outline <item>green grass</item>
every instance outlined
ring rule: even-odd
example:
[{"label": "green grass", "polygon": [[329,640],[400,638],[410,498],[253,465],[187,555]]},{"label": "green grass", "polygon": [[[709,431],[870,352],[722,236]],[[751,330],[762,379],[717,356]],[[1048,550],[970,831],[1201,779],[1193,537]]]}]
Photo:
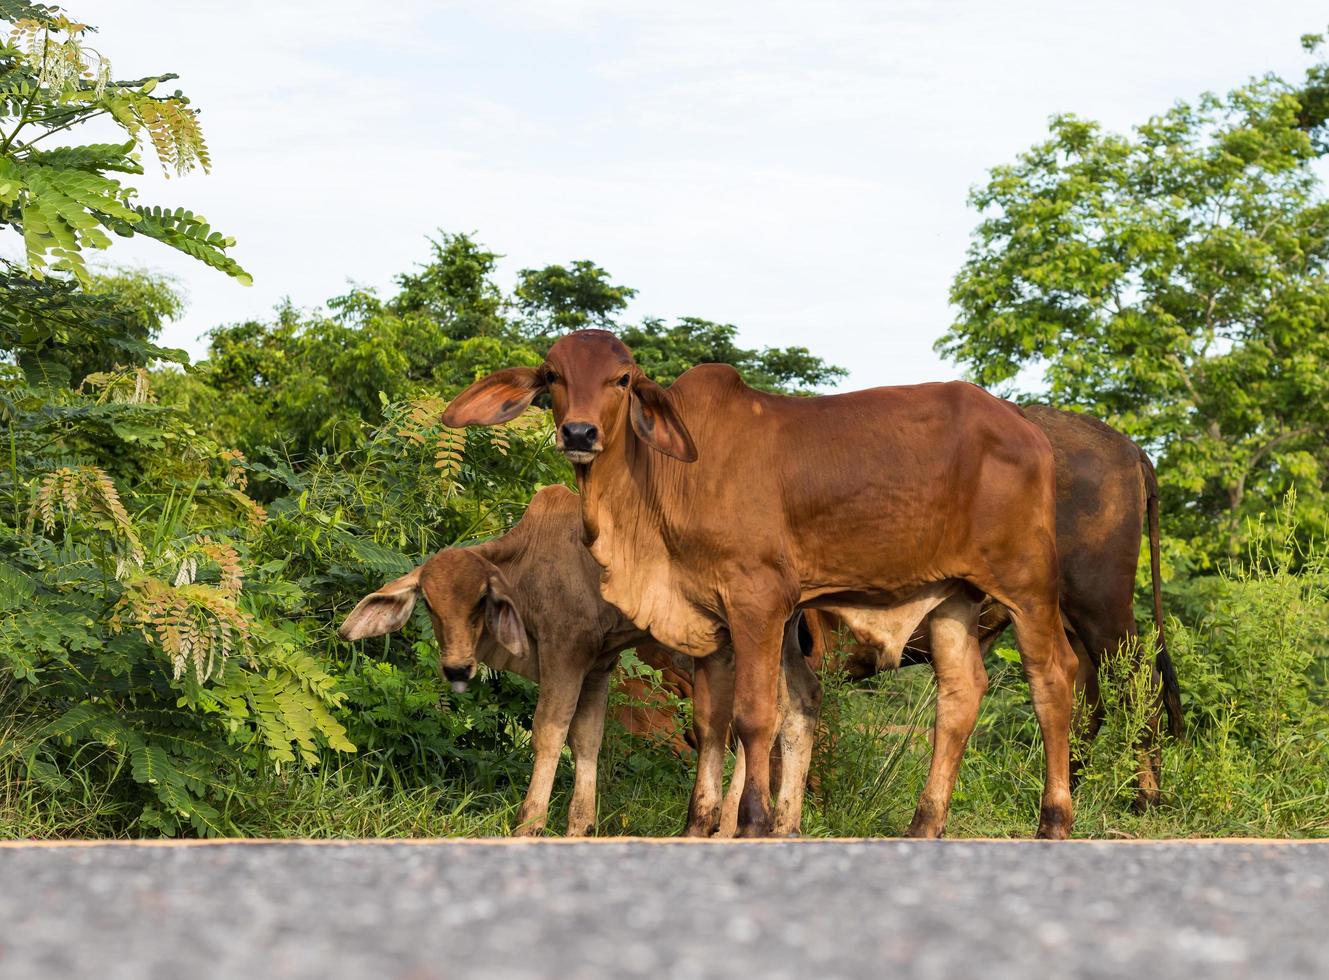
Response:
[{"label": "green grass", "polygon": [[[1084,751],[1087,765],[1075,792],[1076,836],[1112,839],[1212,836],[1329,836],[1329,565],[1322,554],[1302,555],[1272,528],[1258,540],[1249,561],[1233,572],[1172,590],[1168,640],[1181,681],[1188,725],[1187,740],[1163,744],[1163,802],[1144,815],[1132,812],[1135,742],[1144,721],[1127,695],[1142,677],[1114,660],[1102,673],[1107,716],[1100,737]],[[330,838],[506,835],[511,832],[529,769],[529,739],[513,736],[510,753],[488,763],[454,764],[446,772],[386,751],[315,769],[251,775],[238,779],[223,808],[232,833],[249,836]],[[836,675],[824,678],[823,734],[813,763],[817,782],[808,795],[803,825],[808,836],[891,836],[905,830],[926,776],[930,747],[918,731],[931,725],[934,689],[930,671],[911,667],[858,685]],[[1044,768],[1039,734],[1015,651],[1001,648],[988,664],[991,684],[960,772],[947,832],[952,837],[1028,837],[1035,829]],[[42,782],[21,765],[16,753],[0,753],[0,838],[130,837],[152,833],[134,821],[137,808],[123,792],[123,766],[107,748],[87,746],[59,774],[63,782]],[[600,834],[674,835],[683,828],[692,778],[688,762],[611,724],[600,756]],[[560,832],[572,781],[566,752],[550,809],[550,832]],[[21,719],[9,717],[10,735]]]}]

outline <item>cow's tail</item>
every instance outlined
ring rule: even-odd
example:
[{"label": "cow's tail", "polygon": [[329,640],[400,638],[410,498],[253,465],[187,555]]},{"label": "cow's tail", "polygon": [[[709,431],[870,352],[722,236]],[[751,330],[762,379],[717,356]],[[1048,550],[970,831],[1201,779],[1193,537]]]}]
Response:
[{"label": "cow's tail", "polygon": [[1166,646],[1161,590],[1159,497],[1156,473],[1147,455],[1141,449],[1140,454],[1146,494],[1154,622],[1156,629],[1156,665],[1162,680],[1161,698],[1168,717],[1170,735],[1177,739],[1183,738],[1185,731],[1179,684],[1175,668]]}]

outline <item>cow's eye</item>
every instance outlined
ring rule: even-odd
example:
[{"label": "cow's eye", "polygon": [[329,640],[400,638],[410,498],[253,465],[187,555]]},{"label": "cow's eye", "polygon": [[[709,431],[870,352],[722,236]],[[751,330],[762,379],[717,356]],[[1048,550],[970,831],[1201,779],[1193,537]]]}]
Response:
[{"label": "cow's eye", "polygon": [[616,385],[621,388],[625,388],[629,385],[630,379],[630,375],[626,373],[617,379]]},{"label": "cow's eye", "polygon": [[558,375],[553,369],[546,369],[544,373],[544,382],[548,385],[555,383],[558,379]]}]

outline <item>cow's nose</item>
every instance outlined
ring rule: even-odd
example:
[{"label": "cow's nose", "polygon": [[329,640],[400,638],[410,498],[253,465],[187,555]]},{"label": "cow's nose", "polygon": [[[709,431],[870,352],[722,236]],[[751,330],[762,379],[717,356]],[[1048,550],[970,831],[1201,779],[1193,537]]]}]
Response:
[{"label": "cow's nose", "polygon": [[598,436],[598,429],[594,424],[582,422],[569,422],[563,424],[561,428],[565,450],[582,451],[592,451]]},{"label": "cow's nose", "polygon": [[473,667],[469,665],[464,667],[443,667],[443,672],[447,680],[451,682],[451,687],[454,692],[461,693],[466,691],[473,672]]}]

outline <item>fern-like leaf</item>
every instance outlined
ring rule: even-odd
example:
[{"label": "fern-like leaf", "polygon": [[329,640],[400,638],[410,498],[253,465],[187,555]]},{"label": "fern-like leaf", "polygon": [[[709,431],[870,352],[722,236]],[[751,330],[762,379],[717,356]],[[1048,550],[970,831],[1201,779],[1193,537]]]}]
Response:
[{"label": "fern-like leaf", "polygon": [[136,232],[161,241],[231,276],[244,285],[252,285],[252,277],[233,259],[224,252],[235,244],[234,240],[211,230],[205,219],[183,208],[168,210],[157,207],[134,207],[139,219],[135,223],[125,222],[122,228],[126,233]]}]

